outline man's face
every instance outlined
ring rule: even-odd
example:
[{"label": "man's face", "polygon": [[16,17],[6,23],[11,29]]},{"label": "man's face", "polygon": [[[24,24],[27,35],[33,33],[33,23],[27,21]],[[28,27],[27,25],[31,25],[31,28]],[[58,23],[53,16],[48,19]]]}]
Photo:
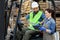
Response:
[{"label": "man's face", "polygon": [[33,8],[32,8],[34,12],[36,12],[40,9],[37,7]]},{"label": "man's face", "polygon": [[45,11],[46,18],[49,18],[51,15],[52,14],[47,11]]}]

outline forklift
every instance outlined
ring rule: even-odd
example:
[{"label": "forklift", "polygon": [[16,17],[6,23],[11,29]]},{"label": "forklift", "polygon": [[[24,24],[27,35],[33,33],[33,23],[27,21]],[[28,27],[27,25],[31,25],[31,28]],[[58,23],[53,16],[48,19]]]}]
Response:
[{"label": "forklift", "polygon": [[[23,34],[21,33],[23,25],[25,24],[21,23],[18,24],[18,20],[20,20],[21,12],[21,7],[23,0],[20,0],[20,4],[16,6],[19,8],[18,14],[16,19],[16,23],[14,27],[15,27],[12,33],[13,33],[12,37],[13,38],[9,40],[17,40],[16,33],[18,31],[17,28],[18,28],[21,34],[21,38],[20,36],[21,39],[20,40],[22,39]],[[9,24],[9,20],[11,16],[11,12],[13,4],[14,1],[15,1],[17,0],[13,0],[11,2],[10,8],[9,9],[7,4],[9,4],[7,2],[9,1],[7,0],[6,1],[5,9],[7,10],[11,10],[9,11],[9,15],[8,16],[7,11],[5,11],[5,29],[7,29],[7,28]],[[56,11],[56,8],[54,0],[50,0],[48,1],[52,1],[51,2],[53,6],[55,11]],[[37,37],[33,38],[35,37],[31,38],[31,40],[40,40],[40,38],[39,37],[35,38]],[[35,0],[33,1],[39,2],[41,0]],[[42,0],[45,2],[47,0]],[[54,15],[56,15],[55,13]],[[4,30],[6,31],[8,30]],[[8,33],[4,32],[7,33],[5,35]],[[43,37],[42,36],[42,38],[43,38]]]}]

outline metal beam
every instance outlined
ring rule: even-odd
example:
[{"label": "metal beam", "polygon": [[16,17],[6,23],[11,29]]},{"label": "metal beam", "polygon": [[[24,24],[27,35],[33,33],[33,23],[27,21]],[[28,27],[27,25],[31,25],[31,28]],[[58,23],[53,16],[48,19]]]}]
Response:
[{"label": "metal beam", "polygon": [[4,10],[5,6],[4,8],[5,2],[4,4],[5,0],[0,0],[0,40],[4,40],[4,32],[5,28],[4,24],[5,26],[4,19]]}]

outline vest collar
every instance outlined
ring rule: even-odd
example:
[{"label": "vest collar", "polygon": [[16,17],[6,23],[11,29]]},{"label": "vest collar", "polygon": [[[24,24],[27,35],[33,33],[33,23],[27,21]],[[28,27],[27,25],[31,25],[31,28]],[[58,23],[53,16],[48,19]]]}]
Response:
[{"label": "vest collar", "polygon": [[39,11],[35,12],[32,13],[37,14]]}]

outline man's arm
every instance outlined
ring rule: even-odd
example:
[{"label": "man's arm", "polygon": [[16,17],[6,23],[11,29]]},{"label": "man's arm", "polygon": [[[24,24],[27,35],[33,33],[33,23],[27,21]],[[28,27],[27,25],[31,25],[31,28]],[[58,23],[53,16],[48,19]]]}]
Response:
[{"label": "man's arm", "polygon": [[43,20],[44,19],[46,18],[46,17],[44,13],[42,15]]},{"label": "man's arm", "polygon": [[43,24],[44,20],[46,17],[44,13],[43,13],[40,19],[39,20],[40,24]]}]

